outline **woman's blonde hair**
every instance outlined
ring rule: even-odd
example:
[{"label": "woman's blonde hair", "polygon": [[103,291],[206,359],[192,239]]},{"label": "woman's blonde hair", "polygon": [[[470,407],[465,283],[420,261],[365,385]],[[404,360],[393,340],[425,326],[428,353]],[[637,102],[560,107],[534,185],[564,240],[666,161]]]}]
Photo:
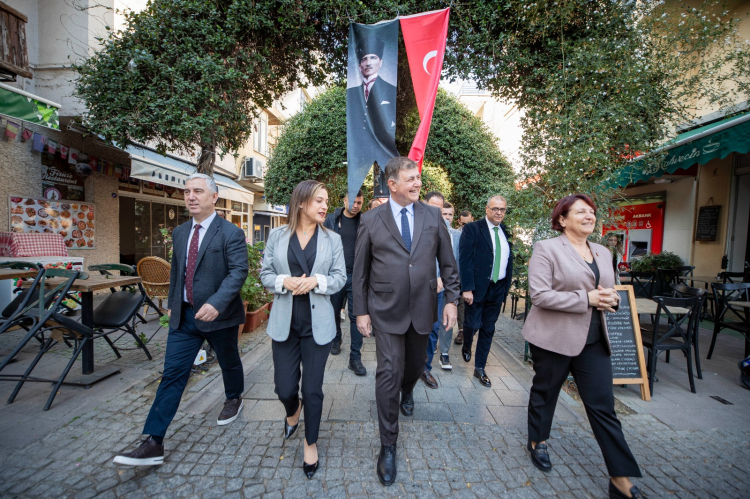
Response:
[{"label": "woman's blonde hair", "polygon": [[[302,208],[307,206],[310,201],[316,196],[321,189],[325,189],[325,184],[315,180],[306,180],[299,183],[294,189],[292,193],[289,205],[289,216],[287,229],[291,232],[295,232],[300,223]],[[317,224],[321,229],[325,230],[322,224]]]}]

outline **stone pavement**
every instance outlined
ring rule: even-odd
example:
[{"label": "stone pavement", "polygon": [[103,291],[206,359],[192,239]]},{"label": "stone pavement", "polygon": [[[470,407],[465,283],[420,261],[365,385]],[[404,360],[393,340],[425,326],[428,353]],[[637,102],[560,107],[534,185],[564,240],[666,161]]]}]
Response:
[{"label": "stone pavement", "polygon": [[[128,383],[110,397],[90,397],[104,382],[87,391],[67,388],[49,412],[42,414],[39,396],[33,395],[34,403],[20,395],[17,404],[25,404],[27,426],[9,427],[4,413],[0,425],[1,435],[28,429],[40,417],[57,418],[57,425],[29,444],[12,446],[0,439],[0,497],[207,497],[257,497],[280,498],[313,497],[353,498],[364,497],[606,497],[607,476],[602,457],[579,404],[567,396],[560,400],[550,443],[554,469],[547,475],[531,466],[526,450],[525,408],[532,372],[516,355],[523,350],[519,322],[501,316],[487,371],[494,385],[490,390],[477,384],[453,347],[453,373],[434,372],[441,388],[432,391],[418,384],[414,418],[402,422],[398,450],[399,474],[395,486],[383,487],[376,478],[375,465],[379,444],[374,407],[374,339],[366,340],[363,358],[369,374],[361,379],[346,368],[347,342],[341,355],[329,359],[325,383],[326,400],[319,441],[320,469],[312,481],[302,476],[302,430],[286,443],[281,436],[283,411],[273,394],[270,345],[262,329],[243,337],[246,378],[245,410],[233,424],[219,428],[215,423],[222,396],[221,382],[214,365],[199,389],[187,394],[165,441],[167,450],[164,466],[137,469],[112,465],[113,454],[136,443],[152,399],[158,368]],[[690,428],[666,423],[650,413],[648,404],[637,405],[621,418],[627,439],[645,475],[636,482],[651,497],[747,497],[750,486],[750,420],[747,416],[748,404],[729,388],[723,388],[744,415],[736,419],[734,427],[727,427],[724,415],[716,424]],[[717,381],[705,379],[698,384],[699,394],[690,394],[679,374],[685,370],[674,355],[671,365],[658,367],[665,377],[657,387],[655,401],[680,413],[675,393],[680,389],[701,402],[712,392],[700,383],[730,384],[720,369],[706,369]],[[79,417],[68,418],[70,403],[86,407]],[[6,396],[10,389],[7,383],[0,384],[0,397]],[[704,408],[708,414],[720,403],[715,403]],[[511,354],[501,344],[514,344]],[[636,390],[617,387],[625,395]]]}]

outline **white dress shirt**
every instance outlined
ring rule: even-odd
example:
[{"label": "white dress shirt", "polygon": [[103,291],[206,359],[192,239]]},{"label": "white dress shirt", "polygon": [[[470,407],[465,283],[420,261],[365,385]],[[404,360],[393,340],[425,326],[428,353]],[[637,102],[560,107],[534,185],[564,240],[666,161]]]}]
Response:
[{"label": "white dress shirt", "polygon": [[364,91],[366,87],[368,90],[368,96],[364,98],[367,101],[369,97],[369,92],[373,91],[372,90],[372,86],[374,85],[374,81],[378,76],[377,72],[376,74],[375,74],[368,78],[363,78],[363,97],[364,95]]},{"label": "white dress shirt", "polygon": [[414,205],[415,204],[411,203],[405,207],[400,205],[392,199],[388,202],[391,210],[397,227],[403,238],[401,222],[401,210],[406,207],[407,211],[407,218],[409,222],[410,237],[413,243],[414,219]]},{"label": "white dress shirt", "polygon": [[506,277],[508,260],[510,252],[510,249],[507,240],[503,231],[499,225],[494,225],[486,216],[485,219],[489,228],[490,238],[493,248],[493,267],[491,275],[494,275],[494,259],[496,252],[496,244],[494,235],[495,233],[494,228],[497,227],[501,246],[501,256],[498,280],[502,280]]},{"label": "white dress shirt", "polygon": [[[200,229],[198,229],[198,248],[200,249],[203,239],[207,231],[207,229],[213,221],[216,216],[216,212],[215,211],[200,224]],[[187,242],[186,253],[186,269],[187,269],[189,250],[190,252],[190,245],[192,238],[194,234],[196,223],[193,217],[191,228]],[[183,292],[183,301],[188,302],[186,288],[184,285]]]}]

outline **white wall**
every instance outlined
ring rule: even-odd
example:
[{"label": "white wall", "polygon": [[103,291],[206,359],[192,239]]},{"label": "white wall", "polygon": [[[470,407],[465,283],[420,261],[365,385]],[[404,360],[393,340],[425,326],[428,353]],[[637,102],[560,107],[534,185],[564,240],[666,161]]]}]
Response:
[{"label": "white wall", "polygon": [[671,184],[652,184],[630,188],[626,190],[626,196],[634,196],[653,192],[666,191],[666,200],[663,243],[663,251],[670,251],[680,256],[686,264],[690,263],[691,259],[694,219],[694,212],[696,192],[696,183],[694,177],[685,177],[687,178],[674,180]]},{"label": "white wall", "polygon": [[735,177],[737,184],[737,194],[735,200],[735,217],[733,223],[734,231],[730,236],[734,240],[730,242],[729,265],[727,270],[731,272],[742,272],[744,269],[744,262],[746,247],[748,239],[748,218],[750,218],[750,209],[748,205],[750,204],[750,175],[744,175]]}]

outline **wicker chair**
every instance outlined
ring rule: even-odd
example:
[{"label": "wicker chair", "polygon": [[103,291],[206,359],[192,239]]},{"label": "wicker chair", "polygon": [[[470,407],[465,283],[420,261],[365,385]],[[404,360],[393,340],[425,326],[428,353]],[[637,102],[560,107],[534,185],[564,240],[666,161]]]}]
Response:
[{"label": "wicker chair", "polygon": [[[145,257],[138,262],[137,267],[137,274],[141,277],[143,286],[152,302],[152,307],[154,301],[158,301],[159,310],[156,312],[162,315],[161,310],[165,310],[162,306],[162,301],[167,299],[169,291],[171,266],[169,262],[159,257]],[[147,315],[148,303],[145,304],[144,316]]]}]

